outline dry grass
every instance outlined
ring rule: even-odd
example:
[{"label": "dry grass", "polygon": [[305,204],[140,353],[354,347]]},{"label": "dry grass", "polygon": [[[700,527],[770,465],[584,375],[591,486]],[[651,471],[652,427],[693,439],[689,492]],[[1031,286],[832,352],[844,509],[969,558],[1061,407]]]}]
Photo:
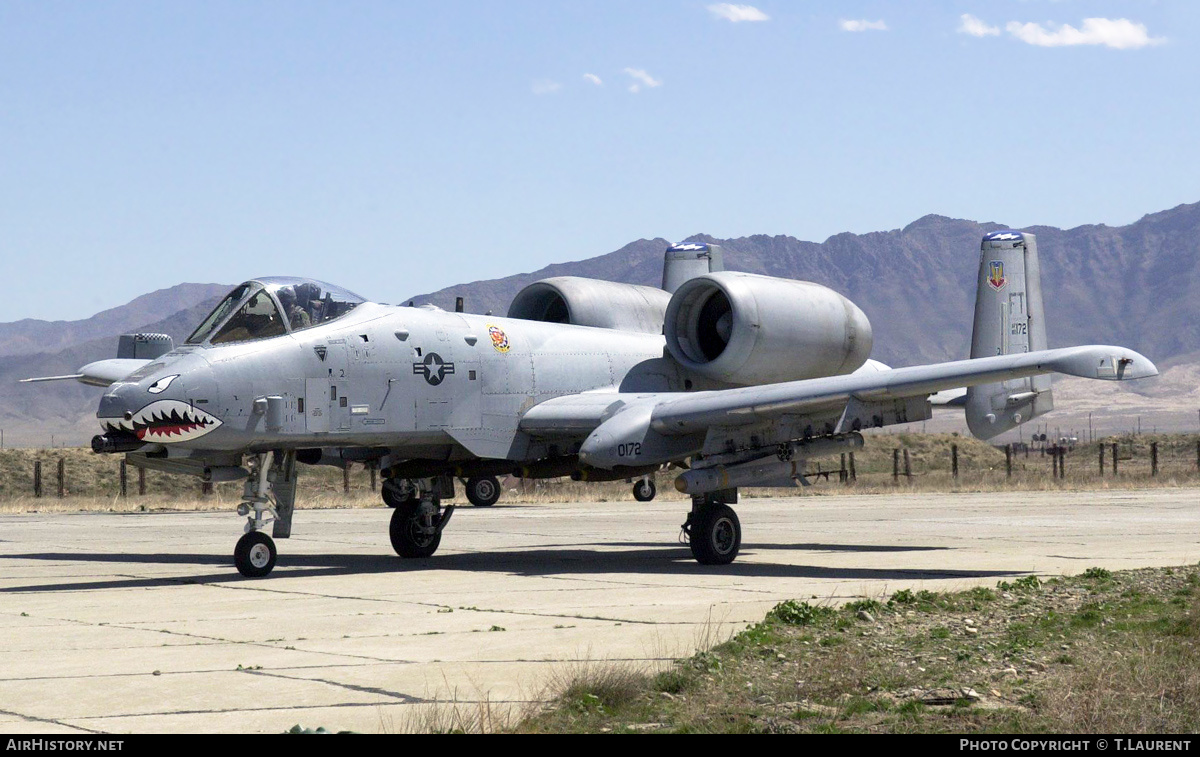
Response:
[{"label": "dry grass", "polygon": [[1047,691],[1042,710],[1066,731],[1098,733],[1194,733],[1200,730],[1200,611],[1200,605],[1194,604],[1183,616],[1160,623],[1156,633],[1143,633],[1136,636],[1114,656],[1111,649],[1090,650],[1061,681],[1061,686]]},{"label": "dry grass", "polygon": [[493,704],[486,695],[477,701],[461,701],[455,698],[416,705],[406,708],[404,717],[398,723],[393,719],[380,719],[380,733],[430,734],[487,734],[511,731],[526,713],[507,704]]},{"label": "dry grass", "polygon": [[665,731],[676,732],[733,732],[1170,733],[1196,732],[1200,718],[1200,570],[1190,567],[1111,573],[1101,570],[1042,583],[1031,577],[990,589],[979,587],[959,593],[898,592],[887,601],[865,600],[839,608],[788,601],[724,644],[682,660],[658,674],[619,667],[610,672],[591,667],[558,683],[552,707],[516,727],[525,732]]},{"label": "dry grass", "polygon": [[[828,481],[817,477],[813,486],[803,488],[742,490],[745,498],[772,497],[862,495],[902,492],[969,492],[1171,488],[1200,485],[1196,456],[1196,435],[1129,436],[1104,440],[1105,475],[1099,475],[1099,444],[1081,445],[1066,456],[1066,479],[1052,478],[1052,458],[1035,452],[1015,456],[1013,477],[1006,476],[1004,451],[977,440],[952,434],[874,434],[867,435],[865,447],[855,453],[857,481],[847,484],[838,483],[838,457],[810,462],[809,471],[835,471]],[[0,449],[0,512],[185,510],[200,511],[226,509],[240,500],[241,484],[218,484],[212,496],[202,496],[196,478],[146,472],[147,496],[137,496],[137,469],[128,468],[128,499],[119,498],[119,457],[96,455],[84,449]],[[298,506],[304,509],[370,507],[379,505],[378,493],[371,490],[369,470],[359,464],[351,468],[349,494],[344,493],[341,469],[302,466]],[[505,478],[503,503],[597,502],[632,501],[631,485],[625,482],[589,483],[560,479],[533,481]],[[892,479],[892,449],[908,449],[912,476]],[[686,501],[673,487],[674,473],[657,475],[658,499],[665,501]],[[33,466],[39,459],[42,463],[43,498],[33,498]],[[1150,476],[1150,443],[1159,443],[1159,476]],[[65,461],[65,498],[58,499],[58,459]],[[1111,474],[1111,443],[1118,443],[1120,476]],[[960,477],[951,477],[951,446],[958,445]]]}]

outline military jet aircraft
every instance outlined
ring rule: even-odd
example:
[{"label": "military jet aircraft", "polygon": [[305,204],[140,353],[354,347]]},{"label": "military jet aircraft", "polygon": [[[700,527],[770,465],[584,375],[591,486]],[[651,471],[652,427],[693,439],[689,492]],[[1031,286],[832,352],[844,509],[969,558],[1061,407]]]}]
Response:
[{"label": "military jet aircraft", "polygon": [[160,335],[123,336],[118,358],[91,364],[69,377],[106,388],[97,413],[103,432],[91,444],[97,453],[124,453],[132,465],[219,481],[246,480],[239,514],[248,520],[233,557],[245,577],[266,577],[277,563],[275,539],[290,537],[299,464],[345,466],[349,460],[377,465],[384,475],[383,499],[393,507],[389,538],[402,558],[430,558],[453,514],[454,477],[486,482],[501,474],[601,481],[644,477],[671,463],[681,471],[674,485],[693,500],[683,529],[700,564],[729,564],[740,550],[737,488],[803,484],[806,460],[862,446],[862,430],[928,419],[941,391],[968,387],[963,402],[972,433],[988,439],[1052,409],[1051,372],[1118,381],[1158,375],[1152,361],[1128,348],[1099,345],[1048,350],[1035,235],[1012,231],[988,234],[982,242],[971,360],[893,369],[868,359],[874,342],[868,317],[846,297],[817,284],[725,270],[719,246],[683,245],[667,249],[662,289],[571,277],[537,281],[517,295],[506,317],[377,304],[335,286],[299,278],[259,278],[236,287],[179,347]]}]

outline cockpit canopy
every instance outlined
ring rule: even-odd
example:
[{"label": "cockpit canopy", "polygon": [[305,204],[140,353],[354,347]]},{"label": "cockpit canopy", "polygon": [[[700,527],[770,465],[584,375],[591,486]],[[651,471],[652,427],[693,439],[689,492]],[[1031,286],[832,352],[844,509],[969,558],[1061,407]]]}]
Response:
[{"label": "cockpit canopy", "polygon": [[186,344],[202,344],[206,342],[217,345],[266,339],[309,328],[337,319],[366,300],[352,292],[314,280],[284,277],[269,277],[246,282],[237,287],[223,299],[187,340]]}]

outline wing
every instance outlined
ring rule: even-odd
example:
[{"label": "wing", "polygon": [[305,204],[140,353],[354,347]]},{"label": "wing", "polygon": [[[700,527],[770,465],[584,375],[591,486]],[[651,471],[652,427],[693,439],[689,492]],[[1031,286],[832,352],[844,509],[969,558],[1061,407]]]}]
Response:
[{"label": "wing", "polygon": [[827,436],[928,418],[929,396],[941,391],[1056,373],[1106,380],[1131,380],[1159,374],[1151,360],[1128,348],[1109,346],[1084,346],[976,359],[752,387],[692,393],[628,394],[598,392],[554,399],[530,409],[521,422],[522,429],[534,435],[576,435],[591,430],[579,453],[588,465],[609,469],[664,462],[700,452],[708,453],[747,444],[761,447],[801,438]]},{"label": "wing", "polygon": [[106,387],[123,379],[151,362],[143,359],[109,359],[91,363],[79,369],[79,373],[61,376],[41,377],[23,379],[19,383],[36,383],[66,380],[75,380],[91,386]]}]

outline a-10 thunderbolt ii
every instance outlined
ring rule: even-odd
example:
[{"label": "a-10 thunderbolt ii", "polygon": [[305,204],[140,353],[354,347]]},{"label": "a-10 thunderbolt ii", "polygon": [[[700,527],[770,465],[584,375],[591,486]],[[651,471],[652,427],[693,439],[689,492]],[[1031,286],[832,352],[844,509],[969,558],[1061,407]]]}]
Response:
[{"label": "a-10 thunderbolt ii", "polygon": [[376,465],[384,474],[383,497],[393,508],[389,538],[401,558],[432,557],[452,514],[454,476],[485,480],[500,474],[602,481],[643,477],[670,463],[682,471],[674,485],[693,500],[683,529],[700,564],[728,564],[738,555],[742,531],[734,509],[738,488],[802,484],[806,460],[861,446],[861,430],[928,419],[935,393],[965,387],[966,420],[975,436],[989,439],[1053,408],[1049,373],[1120,381],[1158,375],[1150,360],[1128,348],[1101,345],[1048,350],[1035,237],[1021,232],[995,232],[983,238],[970,360],[892,370],[869,359],[873,332],[865,314],[844,296],[817,284],[723,270],[719,247],[685,244],[666,251],[663,289],[568,277],[539,281],[520,292],[505,318],[372,303],[337,287],[303,279],[262,277],[236,287],[181,346],[155,335],[124,336],[120,358],[91,364],[69,378],[106,387],[97,414],[104,433],[92,441],[97,453],[124,453],[133,465],[216,481],[247,480],[239,513],[248,519],[234,555],[238,571],[253,578],[270,574],[277,557],[275,540],[291,533],[298,463],[344,465],[350,460]]}]

